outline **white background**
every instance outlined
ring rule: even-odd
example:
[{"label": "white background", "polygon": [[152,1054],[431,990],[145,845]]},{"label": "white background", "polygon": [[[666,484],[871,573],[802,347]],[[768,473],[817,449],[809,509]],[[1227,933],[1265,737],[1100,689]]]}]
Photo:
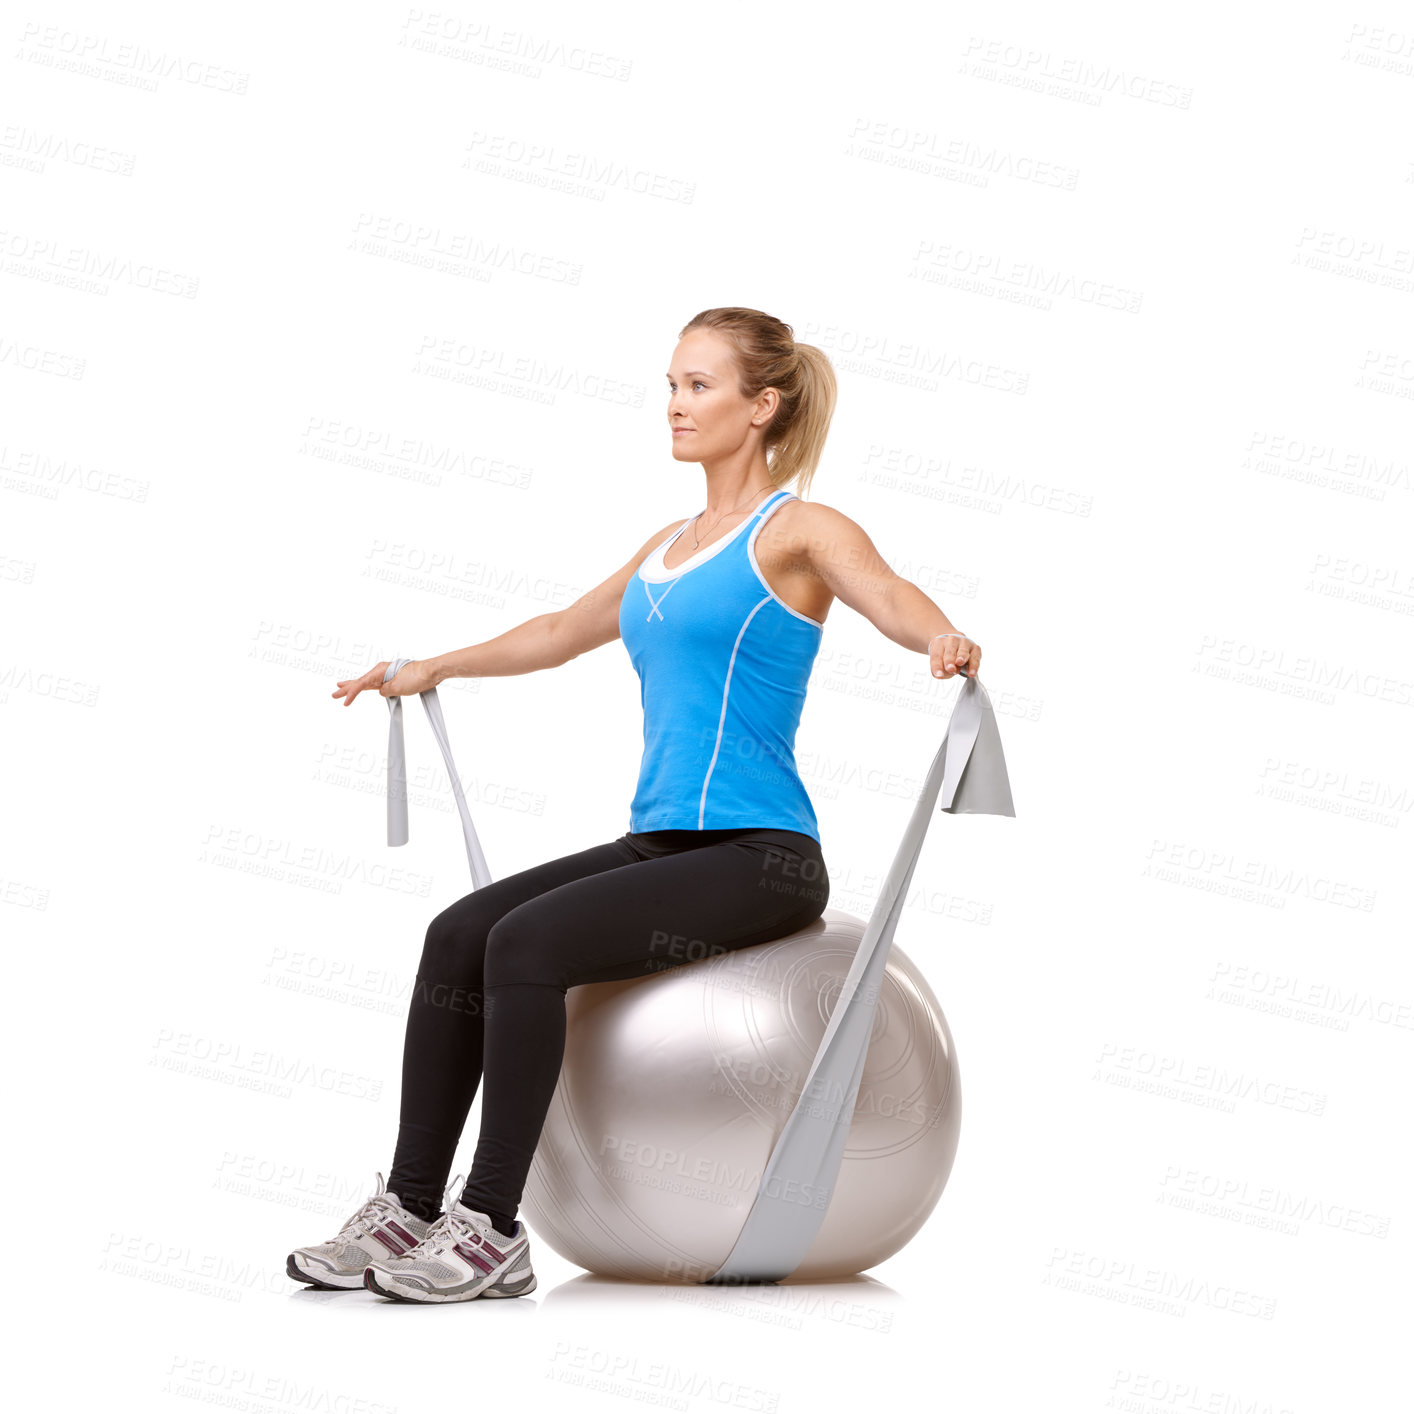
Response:
[{"label": "white background", "polygon": [[[914,1395],[961,1409],[1339,1411],[1383,1405],[1408,1307],[1410,977],[1411,471],[1414,28],[1399,7],[1069,6],[769,6],[719,2],[702,8],[66,5],[11,13],[0,103],[4,227],[0,289],[0,676],[7,801],[0,906],[11,966],[7,1035],[15,1110],[10,1288],[39,1334],[63,1340],[64,1381],[144,1409],[440,1409],[501,1395],[556,1407],[817,1410]],[[966,1096],[957,1166],[931,1219],[905,1251],[851,1284],[738,1291],[605,1284],[533,1244],[541,1287],[530,1299],[429,1310],[293,1287],[285,1252],[331,1235],[392,1161],[404,1003],[428,919],[468,887],[452,798],[421,709],[408,702],[412,840],[395,853],[383,841],[384,701],[333,702],[335,679],[487,639],[598,584],[655,528],[703,504],[701,471],[670,456],[663,375],[682,324],[704,307],[764,308],[835,362],[840,404],[812,497],[847,513],[982,646],[1018,815],[935,819],[898,932],[949,1016]],[[552,673],[445,685],[442,704],[494,876],[621,834],[641,747],[637,681],[618,642]],[[832,609],[797,741],[839,907],[867,916],[958,690],[839,603]]]}]

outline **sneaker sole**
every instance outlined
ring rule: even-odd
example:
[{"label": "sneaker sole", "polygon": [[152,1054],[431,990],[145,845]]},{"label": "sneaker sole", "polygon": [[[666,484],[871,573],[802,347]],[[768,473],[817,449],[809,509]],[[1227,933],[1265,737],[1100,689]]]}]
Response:
[{"label": "sneaker sole", "polygon": [[447,1304],[484,1298],[509,1298],[528,1294],[536,1289],[537,1281],[533,1272],[523,1279],[507,1285],[493,1284],[471,1293],[448,1296],[443,1296],[433,1293],[418,1297],[406,1295],[399,1291],[379,1284],[375,1267],[369,1266],[363,1271],[363,1284],[370,1291],[393,1300],[409,1304]]},{"label": "sneaker sole", "polygon": [[287,1258],[287,1274],[295,1280],[318,1289],[334,1291],[356,1290],[363,1286],[363,1273],[350,1274],[347,1285],[338,1284],[334,1282],[318,1278],[298,1267],[293,1252]]}]

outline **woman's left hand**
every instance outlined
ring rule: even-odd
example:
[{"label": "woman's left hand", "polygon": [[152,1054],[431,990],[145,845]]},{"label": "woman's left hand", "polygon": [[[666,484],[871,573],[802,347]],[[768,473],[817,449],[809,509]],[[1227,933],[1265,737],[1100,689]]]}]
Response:
[{"label": "woman's left hand", "polygon": [[379,686],[380,696],[391,697],[420,694],[436,687],[437,679],[425,660],[413,660],[404,665],[391,679]]},{"label": "woman's left hand", "polygon": [[936,636],[929,645],[930,661],[933,675],[948,679],[960,672],[965,676],[976,677],[980,671],[981,646],[961,634],[945,634]]}]

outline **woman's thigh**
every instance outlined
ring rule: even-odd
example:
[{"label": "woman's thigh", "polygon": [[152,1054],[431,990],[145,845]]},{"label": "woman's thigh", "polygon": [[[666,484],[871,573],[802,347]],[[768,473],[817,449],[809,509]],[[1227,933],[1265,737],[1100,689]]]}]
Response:
[{"label": "woman's thigh", "polygon": [[773,845],[741,841],[702,846],[565,883],[506,911],[492,928],[485,963],[485,985],[531,982],[562,987],[645,975],[721,952],[772,941],[806,926],[823,914],[829,895],[828,875],[817,847],[801,852]]},{"label": "woman's thigh", "polygon": [[585,877],[632,865],[637,857],[619,840],[569,854],[500,878],[467,894],[434,917],[427,929],[418,973],[426,980],[469,986],[481,986],[488,936],[492,927],[509,912],[534,899]]}]

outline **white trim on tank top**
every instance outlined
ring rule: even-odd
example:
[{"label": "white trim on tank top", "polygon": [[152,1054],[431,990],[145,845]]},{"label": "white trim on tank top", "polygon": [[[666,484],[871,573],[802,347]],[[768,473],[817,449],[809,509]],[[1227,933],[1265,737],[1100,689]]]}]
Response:
[{"label": "white trim on tank top", "polygon": [[[787,498],[781,498],[770,505],[748,537],[747,544],[748,561],[756,576],[771,598],[793,616],[823,631],[823,624],[793,608],[778,595],[766,579],[760,567],[755,554],[755,541],[765,523],[780,505],[784,504]],[[789,493],[788,499],[798,499],[793,493]]]},{"label": "white trim on tank top", "polygon": [[[675,532],[646,556],[637,573],[647,582],[660,583],[673,579],[705,562],[724,549],[748,526],[752,525],[760,514],[759,508],[719,540],[698,551],[681,564],[670,569],[664,565],[665,552],[692,523],[691,517]],[[782,497],[774,503],[780,505]]]}]

